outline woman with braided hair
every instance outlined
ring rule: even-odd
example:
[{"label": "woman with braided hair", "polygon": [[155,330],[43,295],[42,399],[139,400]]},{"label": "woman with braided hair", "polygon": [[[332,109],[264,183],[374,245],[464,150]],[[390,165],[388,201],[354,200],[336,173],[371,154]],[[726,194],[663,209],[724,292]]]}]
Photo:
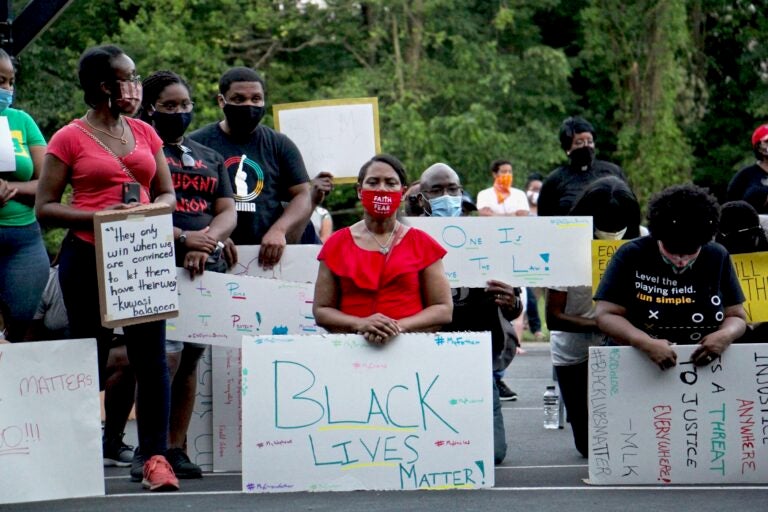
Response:
[{"label": "woman with braided hair", "polygon": [[[235,261],[235,253],[223,247],[235,248],[229,237],[236,224],[236,214],[231,183],[222,158],[217,152],[194,141],[184,138],[184,134],[191,122],[194,105],[190,96],[190,87],[183,78],[171,71],[157,71],[143,81],[143,93],[140,117],[153,127],[163,142],[163,152],[172,176],[176,197],[176,209],[173,214],[176,266],[186,268],[193,277],[206,271],[225,272]],[[171,404],[169,446],[166,456],[178,478],[202,478],[202,469],[188,458],[185,448],[187,431],[193,411],[197,380],[195,371],[206,345],[176,341],[167,341],[166,348],[171,379]]]}]

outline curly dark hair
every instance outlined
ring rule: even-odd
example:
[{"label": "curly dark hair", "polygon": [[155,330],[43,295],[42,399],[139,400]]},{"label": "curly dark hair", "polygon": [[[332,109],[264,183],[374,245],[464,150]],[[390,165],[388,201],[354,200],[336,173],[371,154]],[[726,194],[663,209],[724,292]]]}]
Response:
[{"label": "curly dark hair", "polygon": [[702,246],[713,239],[719,228],[719,206],[715,197],[711,195],[707,189],[690,184],[671,186],[656,194],[651,198],[648,209],[648,226],[651,236],[655,239],[662,242],[667,251],[674,254],[693,254]]},{"label": "curly dark hair", "polygon": [[583,216],[592,216],[594,228],[608,232],[617,232],[627,227],[623,239],[632,239],[640,236],[641,211],[637,198],[629,187],[626,182],[615,176],[609,176],[593,181],[581,194],[570,211],[570,215]]}]

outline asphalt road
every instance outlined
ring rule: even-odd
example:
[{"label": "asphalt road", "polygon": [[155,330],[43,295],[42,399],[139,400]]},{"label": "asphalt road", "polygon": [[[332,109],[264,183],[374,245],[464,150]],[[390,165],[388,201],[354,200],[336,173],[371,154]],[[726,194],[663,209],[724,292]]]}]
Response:
[{"label": "asphalt road", "polygon": [[[496,468],[496,488],[487,490],[423,492],[379,492],[365,491],[332,493],[242,494],[240,473],[208,474],[201,480],[182,480],[180,493],[157,494],[144,491],[139,484],[130,482],[127,469],[106,468],[106,497],[7,505],[0,505],[1,512],[34,511],[53,511],[72,512],[108,510],[112,512],[159,510],[170,512],[197,510],[209,512],[228,511],[272,511],[301,510],[341,512],[346,511],[437,510],[441,512],[475,510],[532,511],[612,510],[633,511],[666,510],[701,512],[731,510],[740,512],[768,510],[768,485],[746,486],[598,487],[584,483],[588,476],[587,463],[574,448],[569,427],[562,430],[543,430],[542,394],[552,375],[548,345],[544,343],[527,343],[527,353],[514,359],[505,380],[519,395],[518,402],[506,402],[503,407],[509,450],[505,462]],[[66,468],[66,461],[60,461],[62,469]]]}]

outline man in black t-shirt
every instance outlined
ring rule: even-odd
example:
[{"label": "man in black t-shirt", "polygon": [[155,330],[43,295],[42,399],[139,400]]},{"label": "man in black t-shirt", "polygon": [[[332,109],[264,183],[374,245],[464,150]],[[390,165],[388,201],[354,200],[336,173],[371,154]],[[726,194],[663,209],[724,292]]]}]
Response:
[{"label": "man in black t-shirt", "polygon": [[569,159],[569,163],[554,170],[545,180],[540,191],[538,201],[538,216],[563,216],[568,214],[578,198],[587,186],[597,179],[607,176],[615,176],[627,182],[624,171],[618,166],[609,162],[595,159],[594,127],[581,117],[570,117],[564,121],[561,126],[559,135],[561,146]]},{"label": "man in black t-shirt", "polygon": [[260,244],[259,264],[270,268],[279,261],[286,243],[298,241],[307,225],[312,211],[309,179],[299,150],[288,137],[260,124],[265,112],[265,85],[259,74],[249,68],[237,67],[224,72],[220,80],[218,101],[225,117],[222,121],[208,125],[190,134],[189,138],[213,149],[222,155],[231,179],[238,215],[237,226],[231,237],[235,244],[249,245]]}]

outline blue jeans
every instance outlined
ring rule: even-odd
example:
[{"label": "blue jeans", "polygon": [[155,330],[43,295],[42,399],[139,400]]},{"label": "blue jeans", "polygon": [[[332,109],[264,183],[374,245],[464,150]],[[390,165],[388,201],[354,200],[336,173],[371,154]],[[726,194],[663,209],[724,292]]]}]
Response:
[{"label": "blue jeans", "polygon": [[505,430],[500,401],[499,394],[495,379],[492,379],[493,383],[493,426],[494,448],[494,460],[495,464],[501,464],[506,456],[507,450],[507,445],[505,435]]},{"label": "blue jeans", "polygon": [[37,222],[24,226],[0,226],[0,308],[7,330],[7,339],[14,342],[22,341],[40,303],[42,294],[47,283],[50,263],[43,242],[40,228]]},{"label": "blue jeans", "polygon": [[[164,454],[167,449],[170,408],[170,381],[165,349],[165,320],[160,320],[123,327],[127,355],[137,383],[136,406],[137,425],[140,450],[146,461],[153,455]],[[59,279],[69,321],[70,330],[72,338],[97,338],[100,385],[103,390],[107,362],[113,331],[101,325],[96,267],[96,255],[94,246],[69,233],[62,244],[59,262]]]}]

